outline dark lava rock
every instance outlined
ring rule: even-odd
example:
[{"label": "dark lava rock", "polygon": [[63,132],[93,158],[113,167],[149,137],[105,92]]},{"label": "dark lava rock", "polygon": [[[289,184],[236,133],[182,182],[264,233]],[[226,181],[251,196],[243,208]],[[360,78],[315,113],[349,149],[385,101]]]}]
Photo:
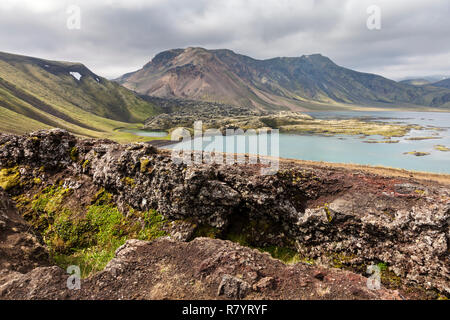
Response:
[{"label": "dark lava rock", "polygon": [[[62,130],[37,131],[24,136],[0,135],[0,168],[18,166],[22,183],[8,191],[11,195],[30,191],[27,182],[38,176],[49,182],[55,175],[60,180],[67,180],[69,187],[88,182],[113,194],[119,208],[144,210],[155,209],[168,219],[189,221],[197,225],[214,229],[218,235],[234,230],[248,237],[252,246],[291,246],[302,256],[321,264],[361,268],[382,261],[402,285],[431,289],[450,294],[450,258],[449,254],[450,232],[450,189],[448,185],[411,178],[387,177],[361,171],[285,161],[281,161],[279,171],[274,175],[260,175],[261,164],[244,165],[198,164],[189,166],[172,160],[170,152],[156,150],[145,144],[121,145],[107,140],[79,139]],[[161,292],[170,292],[162,281],[151,295],[137,295],[142,298],[162,297]],[[181,226],[179,230],[179,240],[189,240],[193,233],[192,228]],[[236,275],[232,272],[223,271],[214,283],[214,290],[202,296],[215,296],[223,274]],[[204,264],[217,254],[212,252],[202,261],[193,261],[192,267],[200,262]],[[107,296],[120,298],[120,291],[117,287],[117,294],[111,293]],[[270,276],[277,280],[280,276],[274,271]],[[114,268],[118,278],[122,269]],[[188,254],[178,251],[183,258]],[[244,280],[253,286],[254,281]],[[176,244],[174,249],[186,244]],[[219,262],[209,261],[214,265]]]},{"label": "dark lava rock", "polygon": [[26,273],[39,266],[49,266],[49,260],[48,253],[37,237],[32,231],[30,227],[18,213],[13,203],[4,191],[0,187],[0,280],[10,273]]},{"label": "dark lava rock", "polygon": [[[68,277],[63,270],[57,267],[38,268],[26,274],[16,275],[4,284],[0,284],[0,299],[243,299],[401,299],[400,295],[395,291],[382,288],[375,290],[368,289],[366,284],[367,278],[350,272],[336,269],[319,268],[324,275],[324,280],[315,279],[318,267],[301,263],[289,266],[262,253],[228,241],[205,238],[199,238],[187,243],[163,238],[152,242],[131,240],[117,250],[115,257],[104,270],[87,279],[82,280],[80,290],[69,290],[66,285]],[[271,285],[276,279],[278,286]]]}]

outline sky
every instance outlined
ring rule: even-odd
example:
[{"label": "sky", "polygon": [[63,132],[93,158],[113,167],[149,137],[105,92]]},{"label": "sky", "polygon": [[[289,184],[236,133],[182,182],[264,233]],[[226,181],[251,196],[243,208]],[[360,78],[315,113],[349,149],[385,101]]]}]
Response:
[{"label": "sky", "polygon": [[[258,59],[264,59],[282,56],[297,56],[320,53],[328,57],[341,66],[364,72],[376,73],[395,80],[411,77],[434,75],[450,75],[450,0],[175,0],[0,0],[0,51],[20,54],[55,60],[82,62],[94,72],[108,78],[114,78],[128,72],[138,70],[158,53],[172,48],[201,47],[209,49],[228,49]],[[380,28],[368,28],[368,19],[371,24]]]}]

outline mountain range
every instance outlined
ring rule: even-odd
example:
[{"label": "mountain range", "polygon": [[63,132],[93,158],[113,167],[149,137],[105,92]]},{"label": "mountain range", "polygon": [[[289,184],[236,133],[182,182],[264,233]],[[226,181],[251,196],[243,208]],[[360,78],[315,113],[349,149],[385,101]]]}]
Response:
[{"label": "mountain range", "polygon": [[445,79],[438,82],[431,84],[434,86],[445,88],[446,88],[450,89],[450,77],[449,79]]},{"label": "mountain range", "polygon": [[330,59],[320,54],[306,55],[298,57],[281,57],[265,60],[257,60],[244,55],[237,54],[230,50],[209,50],[191,47],[184,49],[173,49],[158,54],[140,70],[126,74],[115,80],[124,86],[140,94],[171,98],[183,98],[245,106],[249,108],[269,110],[284,109],[298,110],[323,108],[348,105],[397,107],[402,106],[414,107],[421,106],[444,108],[450,108],[450,90],[432,86],[416,86],[406,83],[401,83],[373,74],[359,72],[339,66]]},{"label": "mountain range", "polygon": [[127,141],[137,138],[131,134],[116,129],[140,127],[151,116],[168,112],[167,104],[175,111],[174,100],[180,102],[180,108],[196,108],[195,101],[202,101],[198,108],[205,111],[210,103],[211,109],[236,107],[258,113],[285,110],[322,110],[355,107],[388,107],[392,109],[433,107],[435,109],[450,110],[450,79],[432,83],[416,84],[396,82],[374,74],[363,73],[340,67],[328,58],[319,54],[288,58],[276,58],[265,60],[258,60],[226,50],[207,50],[202,48],[171,49],[160,53],[141,69],[111,81],[94,73],[81,63],[54,61],[0,52],[0,131],[20,134],[34,130],[55,127],[63,128],[78,135]]}]

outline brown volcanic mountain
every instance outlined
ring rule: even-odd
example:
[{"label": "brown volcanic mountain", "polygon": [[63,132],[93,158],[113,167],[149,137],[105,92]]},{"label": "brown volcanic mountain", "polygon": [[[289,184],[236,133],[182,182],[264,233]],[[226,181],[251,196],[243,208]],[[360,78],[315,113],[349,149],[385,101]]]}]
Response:
[{"label": "brown volcanic mountain", "polygon": [[151,95],[161,97],[182,98],[238,105],[252,108],[269,110],[274,109],[314,109],[324,105],[358,104],[363,105],[396,105],[450,107],[450,100],[447,96],[450,91],[444,88],[430,87],[418,87],[393,81],[377,75],[358,72],[338,66],[328,58],[318,54],[289,58],[276,58],[265,60],[258,60],[242,55],[237,54],[230,50],[208,50],[201,48],[188,48],[171,50],[160,53],[140,70],[123,76],[116,80],[126,87],[144,95]]}]

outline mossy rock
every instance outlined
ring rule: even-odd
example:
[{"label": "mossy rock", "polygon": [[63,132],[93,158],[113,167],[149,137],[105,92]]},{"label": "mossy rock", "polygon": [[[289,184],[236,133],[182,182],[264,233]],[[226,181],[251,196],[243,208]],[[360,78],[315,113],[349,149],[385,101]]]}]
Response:
[{"label": "mossy rock", "polygon": [[55,185],[47,187],[30,199],[25,196],[19,196],[15,198],[18,206],[35,230],[40,233],[55,263],[64,268],[71,264],[80,266],[83,277],[102,270],[114,255],[115,250],[129,239],[153,240],[159,237],[167,235],[165,226],[168,222],[155,209],[143,212],[131,209],[126,216],[121,213],[114,201],[114,196],[102,188],[93,196],[91,203],[85,210],[75,211],[66,206],[74,190],[65,188],[56,182]]},{"label": "mossy rock", "polygon": [[20,185],[20,178],[21,176],[18,167],[14,167],[12,168],[1,169],[0,172],[0,187],[4,189],[6,191],[8,191]]},{"label": "mossy rock", "polygon": [[121,179],[122,183],[129,187],[134,188],[136,184],[135,180],[133,178],[129,177],[125,177]]},{"label": "mossy rock", "polygon": [[149,166],[150,160],[145,158],[142,158],[140,161],[140,172],[143,173],[151,173],[153,172],[153,168]]},{"label": "mossy rock", "polygon": [[72,147],[69,152],[70,159],[75,162],[78,161],[79,153],[79,152],[77,147]]}]

